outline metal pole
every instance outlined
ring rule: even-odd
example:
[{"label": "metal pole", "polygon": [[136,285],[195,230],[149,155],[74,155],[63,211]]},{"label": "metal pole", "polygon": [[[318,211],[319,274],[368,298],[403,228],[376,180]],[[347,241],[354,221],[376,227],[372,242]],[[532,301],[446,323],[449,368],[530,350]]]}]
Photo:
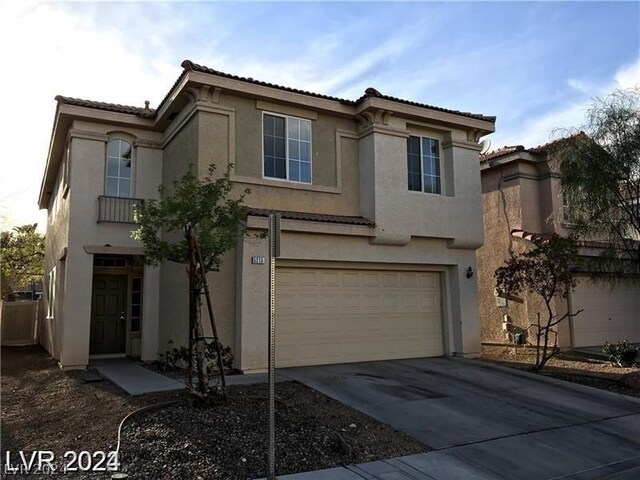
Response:
[{"label": "metal pole", "polygon": [[191,227],[189,224],[185,229],[185,234],[188,244],[189,268],[188,272],[189,278],[189,340],[188,347],[189,351],[188,364],[188,390],[191,391],[193,384],[193,350],[194,312],[194,272],[195,268],[192,248],[191,235]]},{"label": "metal pole", "polygon": [[268,454],[269,469],[268,480],[276,480],[275,467],[275,260],[280,254],[280,214],[270,214],[269,217],[269,347],[268,370],[269,396],[269,431]]}]

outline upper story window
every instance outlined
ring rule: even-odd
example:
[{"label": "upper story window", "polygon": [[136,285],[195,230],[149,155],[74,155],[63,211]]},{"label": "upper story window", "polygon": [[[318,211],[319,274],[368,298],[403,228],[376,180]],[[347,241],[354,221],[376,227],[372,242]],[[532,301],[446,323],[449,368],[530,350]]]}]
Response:
[{"label": "upper story window", "polygon": [[440,159],[439,140],[425,137],[410,136],[407,140],[407,153],[408,187],[410,191],[419,191],[428,193],[441,194],[441,180]]},{"label": "upper story window", "polygon": [[287,116],[263,113],[263,172],[265,177],[288,180],[294,182],[311,183],[312,174],[311,163],[311,121]]},{"label": "upper story window", "polygon": [[107,150],[105,195],[119,197],[131,197],[132,145],[127,141],[120,139],[112,139],[107,144]]}]

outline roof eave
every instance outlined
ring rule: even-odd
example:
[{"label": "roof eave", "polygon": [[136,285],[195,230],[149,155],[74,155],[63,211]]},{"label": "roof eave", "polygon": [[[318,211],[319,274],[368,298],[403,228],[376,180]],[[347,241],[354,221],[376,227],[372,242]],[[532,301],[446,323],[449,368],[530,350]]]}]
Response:
[{"label": "roof eave", "polygon": [[479,131],[479,137],[495,132],[495,119],[492,121],[474,117],[458,113],[448,112],[430,108],[423,106],[413,105],[382,98],[370,97],[360,102],[356,109],[357,114],[361,113],[369,109],[380,109],[389,111],[402,116],[419,119],[425,119],[468,129],[474,129]]},{"label": "roof eave", "polygon": [[58,130],[60,114],[60,103],[57,103],[55,113],[51,136],[48,151],[47,160],[43,174],[38,201],[39,209],[46,209],[48,206],[48,200],[46,197],[46,187],[49,182],[47,181],[51,175],[52,151],[53,151],[54,141]]},{"label": "roof eave", "polygon": [[540,154],[535,154],[525,151],[518,151],[512,152],[486,160],[481,160],[480,164],[481,166],[481,170],[487,170],[500,167],[512,163],[517,162],[530,163],[535,164],[542,163],[546,160],[544,158],[540,158]]},{"label": "roof eave", "polygon": [[115,112],[87,106],[74,105],[57,100],[54,123],[50,140],[46,164],[39,193],[38,204],[41,209],[47,209],[49,200],[48,196],[55,180],[59,167],[60,148],[64,148],[68,129],[74,119],[84,119],[101,122],[107,122],[115,125],[132,126],[143,129],[153,129],[155,125],[155,119],[130,113]]}]

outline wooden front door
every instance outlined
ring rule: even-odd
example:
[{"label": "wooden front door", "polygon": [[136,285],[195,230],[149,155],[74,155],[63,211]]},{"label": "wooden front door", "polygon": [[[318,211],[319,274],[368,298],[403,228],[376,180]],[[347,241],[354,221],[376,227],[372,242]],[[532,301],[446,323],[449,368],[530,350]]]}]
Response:
[{"label": "wooden front door", "polygon": [[127,297],[127,275],[95,275],[93,279],[91,326],[90,343],[90,354],[125,353]]}]

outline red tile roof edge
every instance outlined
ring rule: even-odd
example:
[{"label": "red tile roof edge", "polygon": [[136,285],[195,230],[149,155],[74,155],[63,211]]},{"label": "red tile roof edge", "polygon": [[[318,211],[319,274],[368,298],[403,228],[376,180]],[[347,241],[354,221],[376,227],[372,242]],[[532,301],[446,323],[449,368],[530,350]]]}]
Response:
[{"label": "red tile roof edge", "polygon": [[372,97],[380,98],[398,103],[406,104],[433,110],[491,122],[495,122],[496,117],[449,109],[444,108],[398,98],[381,94],[380,92],[373,88],[367,88],[364,95],[355,100],[351,100],[307,91],[284,86],[254,79],[250,77],[243,77],[218,71],[208,67],[194,63],[190,60],[184,60],[181,65],[186,71],[197,71],[222,77],[291,92],[300,94],[339,102],[348,105],[357,105],[361,103],[366,99]]},{"label": "red tile roof edge", "polygon": [[[553,234],[545,233],[536,233],[530,232],[520,229],[513,229],[511,232],[512,237],[528,240],[534,242],[541,239],[542,241],[549,240],[553,237]],[[577,242],[580,247],[606,249],[618,246],[622,245],[621,244],[609,241],[585,240],[578,240]],[[628,239],[628,247],[632,249],[640,249],[640,241]]]},{"label": "red tile roof edge", "polygon": [[485,161],[507,155],[512,153],[521,151],[525,151],[524,146],[520,145],[515,145],[513,146],[504,146],[498,149],[492,151],[480,156],[480,161]]},{"label": "red tile roof edge", "polygon": [[577,137],[583,137],[588,138],[586,134],[582,131],[580,131],[571,135],[542,144],[534,147],[526,148],[522,145],[510,146],[505,146],[482,155],[480,155],[480,161],[486,161],[508,155],[515,152],[521,152],[519,151],[535,154],[545,153],[557,147],[562,143]]},{"label": "red tile roof edge", "polygon": [[166,102],[175,88],[189,71],[195,71],[281,90],[333,101],[348,105],[358,105],[368,98],[374,97],[398,103],[405,104],[442,112],[495,123],[496,117],[444,108],[382,94],[374,88],[367,88],[364,95],[355,100],[345,99],[284,86],[254,79],[250,77],[243,77],[219,71],[193,62],[185,59],[181,64],[183,70],[168,92],[159,104],[158,109],[154,109],[82,99],[59,95],[54,98],[60,103],[80,106],[102,110],[154,118],[157,112]]},{"label": "red tile roof edge", "polygon": [[251,208],[246,212],[249,215],[265,217],[273,213],[279,213],[283,219],[300,220],[347,224],[367,226],[371,227],[375,226],[375,223],[363,217],[352,216],[332,215],[311,213],[288,211],[257,208]]},{"label": "red tile roof edge", "polygon": [[534,242],[539,240],[543,240],[542,241],[551,239],[553,235],[544,233],[536,233],[530,232],[520,229],[511,229],[511,235],[515,238],[519,238]]},{"label": "red tile roof edge", "polygon": [[84,107],[113,112],[120,113],[130,114],[138,116],[151,118],[155,116],[156,110],[149,108],[132,106],[82,99],[57,95],[54,99],[60,104],[65,104]]}]

